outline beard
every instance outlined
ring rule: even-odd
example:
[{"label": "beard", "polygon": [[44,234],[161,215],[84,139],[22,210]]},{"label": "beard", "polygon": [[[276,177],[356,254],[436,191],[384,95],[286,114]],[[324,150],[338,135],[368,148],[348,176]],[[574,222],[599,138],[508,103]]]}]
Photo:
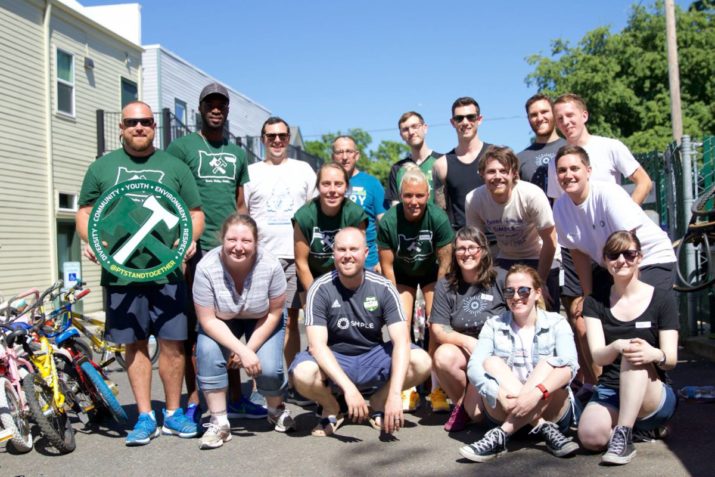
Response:
[{"label": "beard", "polygon": [[202,129],[214,132],[219,131],[223,131],[226,122],[226,118],[224,115],[218,125],[215,125],[214,122],[209,119],[209,115],[201,113],[202,125]]}]

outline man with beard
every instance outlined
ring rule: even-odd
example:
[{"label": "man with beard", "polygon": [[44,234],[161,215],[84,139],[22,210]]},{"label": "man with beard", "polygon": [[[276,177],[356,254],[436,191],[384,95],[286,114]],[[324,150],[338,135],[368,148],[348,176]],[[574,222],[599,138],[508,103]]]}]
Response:
[{"label": "man with beard", "polygon": [[415,163],[426,176],[430,190],[430,202],[434,202],[445,209],[443,189],[439,183],[434,184],[433,171],[434,163],[442,154],[434,151],[428,147],[425,141],[425,137],[428,131],[428,126],[420,113],[413,111],[408,111],[401,116],[398,121],[398,127],[400,135],[405,143],[410,147],[410,153],[404,158],[395,163],[391,168],[386,196],[385,207],[388,208],[400,202],[399,191],[401,179],[404,173],[403,166],[409,163]]},{"label": "man with beard", "polygon": [[[249,179],[245,150],[234,144],[230,143],[223,132],[228,115],[230,97],[227,89],[219,83],[211,83],[202,89],[199,100],[199,110],[202,119],[201,130],[181,137],[171,142],[166,151],[187,163],[193,174],[201,197],[206,220],[205,230],[199,241],[197,253],[187,265],[186,277],[190,288],[192,284],[195,268],[204,253],[219,245],[219,230],[226,217],[235,212],[247,213],[244,198],[243,186]],[[231,417],[250,417],[265,418],[266,412],[262,406],[252,405],[251,401],[242,397],[240,393],[240,373],[232,369],[228,374],[231,382],[231,405],[228,410]],[[199,398],[196,383],[195,363],[190,359],[186,365],[185,376],[189,406],[187,413],[198,421],[197,415]],[[186,351],[192,356],[197,336],[195,312],[191,303],[188,312],[190,319]]]},{"label": "man with beard", "polygon": [[[458,146],[435,162],[434,171],[440,183],[444,185],[447,212],[454,230],[458,230],[465,225],[465,197],[471,191],[484,184],[483,180],[478,171],[479,161],[490,144],[481,141],[478,135],[478,128],[482,121],[479,104],[472,97],[461,97],[454,101],[452,108],[452,117],[450,121],[457,134]],[[494,238],[488,236],[489,241],[493,242]]]},{"label": "man with beard", "polygon": [[[148,354],[147,340],[151,334],[157,337],[161,354],[159,370],[164,389],[166,404],[161,432],[187,438],[197,435],[197,425],[185,415],[180,405],[183,371],[185,362],[184,341],[187,337],[187,296],[186,285],[180,269],[176,269],[167,276],[152,282],[135,282],[113,275],[102,268],[101,284],[106,287],[106,336],[109,341],[126,345],[127,373],[136,402],[139,418],[133,430],[128,433],[125,442],[128,446],[145,445],[160,433],[152,408],[151,393],[152,366]],[[188,261],[195,253],[197,240],[204,228],[204,216],[200,209],[201,199],[191,172],[185,164],[166,153],[154,149],[155,124],[153,114],[149,105],[135,100],[124,107],[120,125],[123,147],[100,158],[89,166],[83,181],[76,220],[76,230],[83,241],[88,242],[88,225],[93,205],[105,192],[119,183],[145,178],[159,182],[179,194],[189,208],[193,229],[193,238],[184,258]],[[123,263],[131,268],[145,268],[147,264],[146,253],[134,253]],[[171,246],[175,237],[158,229],[151,235],[165,246]],[[83,254],[96,263],[97,259],[91,247],[88,243]]]}]

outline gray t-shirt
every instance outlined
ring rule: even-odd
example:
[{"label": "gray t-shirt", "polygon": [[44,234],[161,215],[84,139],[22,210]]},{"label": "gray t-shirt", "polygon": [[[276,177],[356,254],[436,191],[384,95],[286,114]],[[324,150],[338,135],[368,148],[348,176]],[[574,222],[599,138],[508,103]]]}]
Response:
[{"label": "gray t-shirt", "polygon": [[354,291],[343,286],[336,270],[319,277],[310,287],[307,297],[305,320],[305,326],[328,326],[328,346],[332,351],[347,355],[357,355],[365,353],[383,342],[382,333],[382,326],[406,321],[401,306],[397,290],[388,279],[369,271],[365,271],[363,283]]},{"label": "gray t-shirt", "polygon": [[538,186],[547,194],[548,182],[549,163],[554,160],[559,148],[567,144],[564,139],[560,138],[555,141],[545,144],[533,143],[524,150],[517,154],[520,165],[520,178]]},{"label": "gray t-shirt", "polygon": [[484,323],[493,316],[497,316],[506,311],[505,303],[502,292],[503,282],[505,273],[501,273],[490,287],[486,288],[481,286],[464,283],[460,283],[455,291],[449,287],[446,277],[439,279],[436,285],[430,319],[431,323],[450,326],[457,332],[477,338]]},{"label": "gray t-shirt", "polygon": [[254,266],[244,281],[242,293],[238,293],[234,282],[229,272],[225,269],[221,260],[221,245],[208,252],[201,260],[197,266],[193,287],[193,294],[194,302],[205,307],[212,307],[217,317],[224,320],[235,319],[259,319],[265,317],[269,310],[269,300],[279,297],[285,293],[287,285],[285,275],[279,260],[267,252],[259,252]]}]

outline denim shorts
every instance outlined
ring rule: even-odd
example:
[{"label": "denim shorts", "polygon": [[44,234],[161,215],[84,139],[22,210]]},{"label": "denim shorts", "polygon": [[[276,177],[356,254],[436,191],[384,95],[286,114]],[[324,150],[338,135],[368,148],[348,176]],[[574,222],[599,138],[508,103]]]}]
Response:
[{"label": "denim shorts", "polygon": [[[649,431],[662,426],[668,422],[673,416],[675,412],[677,404],[677,398],[674,391],[670,385],[663,383],[664,392],[658,409],[650,415],[643,418],[638,418],[634,425],[634,430]],[[620,402],[618,389],[597,385],[588,404],[595,403],[608,407],[618,411]]]},{"label": "denim shorts", "polygon": [[[566,434],[572,424],[576,425],[582,411],[581,409],[581,405],[577,399],[573,399],[570,392],[569,395],[570,404],[567,411],[563,414],[555,424],[557,425],[561,433]],[[484,426],[489,429],[500,427],[503,423],[490,416],[488,412],[484,412],[485,419]],[[533,426],[528,424],[517,431],[518,436],[523,436],[533,429]]]}]

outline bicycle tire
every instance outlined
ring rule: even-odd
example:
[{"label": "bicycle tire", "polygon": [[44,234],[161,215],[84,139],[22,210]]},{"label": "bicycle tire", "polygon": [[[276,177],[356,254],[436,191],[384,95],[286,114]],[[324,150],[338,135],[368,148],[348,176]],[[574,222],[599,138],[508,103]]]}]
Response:
[{"label": "bicycle tire", "polygon": [[[149,354],[150,360],[152,364],[156,364],[158,360],[160,351],[159,346],[158,340],[152,335],[148,341]],[[125,370],[127,369],[126,361],[124,357],[124,352],[117,351],[115,354],[115,358],[118,364]]]},{"label": "bicycle tire", "polygon": [[62,343],[62,347],[72,350],[76,354],[82,355],[88,358],[90,361],[94,359],[94,355],[91,347],[85,340],[77,338],[72,338]]},{"label": "bicycle tire", "polygon": [[[76,446],[74,433],[67,413],[62,410],[54,409],[53,398],[53,393],[43,379],[35,374],[29,374],[22,380],[22,386],[33,418],[40,428],[42,433],[53,447],[57,449],[60,453],[65,454],[72,452]],[[47,407],[52,407],[52,413],[48,416],[42,410]]]},{"label": "bicycle tire", "polygon": [[715,216],[715,208],[706,210],[705,207],[708,201],[715,198],[715,183],[710,188],[698,197],[693,203],[691,207],[691,211],[692,215],[700,217],[706,217]]},{"label": "bicycle tire", "polygon": [[108,410],[116,422],[121,423],[126,422],[128,418],[124,410],[109,387],[104,380],[103,376],[98,372],[90,362],[85,361],[79,366],[85,375],[90,380],[96,391],[96,395],[99,401],[94,404],[99,404]]},{"label": "bicycle tire", "polygon": [[7,443],[8,448],[13,451],[20,454],[29,452],[33,447],[33,438],[29,423],[24,415],[20,405],[20,401],[15,389],[8,379],[4,377],[0,377],[0,422],[3,428],[13,431],[13,436]]},{"label": "bicycle tire", "polygon": [[693,283],[684,277],[679,264],[685,261],[683,250],[685,250],[685,245],[694,242],[699,241],[703,247],[703,252],[709,257],[711,257],[711,249],[707,233],[697,232],[688,232],[678,243],[675,251],[676,257],[676,261],[675,265],[677,276],[677,280],[673,287],[676,291],[688,293],[702,290],[714,284],[715,284],[715,274],[713,270],[712,264],[706,275],[708,275],[704,281]]}]

